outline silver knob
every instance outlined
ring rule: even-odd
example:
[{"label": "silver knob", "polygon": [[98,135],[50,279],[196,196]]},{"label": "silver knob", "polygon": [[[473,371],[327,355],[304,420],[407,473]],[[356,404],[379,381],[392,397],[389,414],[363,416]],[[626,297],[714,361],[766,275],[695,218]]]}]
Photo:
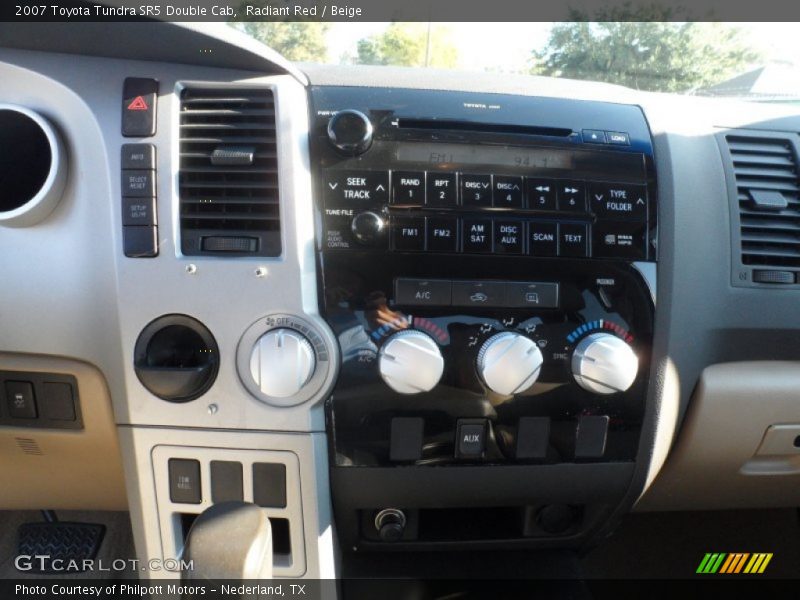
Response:
[{"label": "silver knob", "polygon": [[588,391],[599,394],[610,394],[626,391],[633,383],[638,373],[638,358],[630,346],[620,338],[606,333],[594,333],[579,341],[572,358],[572,369],[575,380],[583,388]]},{"label": "silver knob", "polygon": [[490,389],[499,394],[508,395],[520,393],[530,388],[538,378],[543,361],[542,353],[534,341],[517,333],[509,332],[502,332],[491,337],[484,343],[479,352],[477,361],[479,373],[483,380]]},{"label": "silver knob", "polygon": [[299,332],[288,328],[280,328],[271,330],[260,337],[253,346],[250,359],[250,374],[263,394],[271,397],[284,398],[293,396],[301,390],[313,375],[316,365],[316,357],[311,343]]},{"label": "silver knob", "polygon": [[405,330],[392,335],[382,347],[379,353],[379,371],[386,384],[397,392],[404,394],[412,394],[429,391],[435,387],[441,378],[444,368],[444,361],[437,343],[428,335],[419,331],[411,330]]}]

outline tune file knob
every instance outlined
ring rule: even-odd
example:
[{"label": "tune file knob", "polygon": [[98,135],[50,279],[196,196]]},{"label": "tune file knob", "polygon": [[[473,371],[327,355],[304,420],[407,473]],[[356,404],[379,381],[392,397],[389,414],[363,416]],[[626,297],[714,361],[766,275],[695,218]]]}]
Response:
[{"label": "tune file knob", "polygon": [[444,368],[444,361],[437,343],[427,334],[414,330],[404,330],[392,335],[381,348],[379,355],[379,371],[386,384],[398,393],[407,394],[412,394],[430,391],[436,386],[441,378]]},{"label": "tune file knob", "polygon": [[262,392],[268,396],[278,398],[286,398],[294,396],[308,383],[314,373],[316,365],[316,358],[314,350],[307,338],[297,331],[289,328],[278,328],[269,331],[260,337],[253,346],[250,359],[251,376]]},{"label": "tune file knob", "polygon": [[615,336],[604,333],[594,333],[581,340],[576,347],[572,357],[572,369],[575,380],[583,388],[588,391],[599,394],[610,394],[626,391],[633,383],[638,373],[638,359],[632,348],[623,340]]},{"label": "tune file knob", "polygon": [[479,352],[477,362],[479,374],[487,386],[497,394],[508,395],[520,393],[530,388],[538,378],[543,361],[541,351],[534,341],[529,338],[513,332],[502,332],[491,337],[484,343]]}]

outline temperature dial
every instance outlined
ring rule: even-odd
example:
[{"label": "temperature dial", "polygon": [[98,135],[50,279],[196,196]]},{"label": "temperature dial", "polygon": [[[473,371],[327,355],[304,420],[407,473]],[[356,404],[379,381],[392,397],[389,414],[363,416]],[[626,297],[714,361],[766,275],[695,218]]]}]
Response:
[{"label": "temperature dial", "polygon": [[610,394],[626,391],[633,383],[638,373],[638,358],[630,346],[623,340],[613,335],[604,333],[594,333],[581,340],[575,349],[572,359],[572,370],[576,382],[587,391],[599,394]]},{"label": "temperature dial", "polygon": [[354,156],[365,152],[370,148],[373,138],[373,126],[368,117],[360,111],[347,109],[339,111],[332,116],[328,122],[327,133],[331,144],[342,153]]},{"label": "temperature dial", "polygon": [[395,391],[404,394],[412,394],[430,391],[436,386],[441,378],[444,367],[444,361],[437,343],[428,335],[419,331],[411,330],[405,330],[392,335],[381,348],[379,356],[379,371],[384,381]]},{"label": "temperature dial", "polygon": [[520,393],[530,388],[538,378],[543,362],[542,354],[535,342],[527,337],[511,332],[502,332],[491,337],[484,343],[479,352],[477,362],[480,376],[489,388],[498,394],[509,395]]},{"label": "temperature dial", "polygon": [[308,382],[314,373],[316,365],[316,358],[314,350],[307,338],[297,331],[287,328],[278,328],[269,331],[260,337],[253,346],[250,358],[250,374],[262,393],[273,398],[287,398],[296,395]]}]

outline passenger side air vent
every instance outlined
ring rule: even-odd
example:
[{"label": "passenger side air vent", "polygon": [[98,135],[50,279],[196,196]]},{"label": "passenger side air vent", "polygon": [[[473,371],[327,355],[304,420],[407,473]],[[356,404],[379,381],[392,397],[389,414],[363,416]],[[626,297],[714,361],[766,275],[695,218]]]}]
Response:
[{"label": "passenger side air vent", "polygon": [[179,180],[181,248],[184,255],[251,256],[278,256],[281,252],[281,242],[275,108],[272,90],[263,88],[213,87],[186,87],[181,93],[180,116],[180,163]]},{"label": "passenger side air vent", "polygon": [[738,209],[741,268],[737,278],[740,283],[794,283],[796,277],[793,271],[800,270],[800,183],[796,151],[792,140],[785,135],[737,132],[724,137],[730,155],[737,196],[735,205]]}]

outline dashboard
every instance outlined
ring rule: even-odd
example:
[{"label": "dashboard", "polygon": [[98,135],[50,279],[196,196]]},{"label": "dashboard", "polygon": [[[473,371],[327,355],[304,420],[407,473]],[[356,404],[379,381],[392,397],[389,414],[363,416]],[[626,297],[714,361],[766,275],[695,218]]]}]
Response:
[{"label": "dashboard", "polygon": [[[0,509],[45,507],[129,510],[139,558],[179,556],[192,521],[215,503],[240,499],[262,507],[272,523],[275,577],[334,578],[353,556],[403,550],[587,548],[605,538],[628,512],[797,505],[799,409],[796,403],[800,270],[796,241],[800,184],[797,175],[800,114],[793,108],[647,93],[610,85],[495,74],[464,75],[406,69],[296,65],[232,32],[177,25],[132,23],[49,28],[52,35],[34,44],[24,27],[0,27],[0,166],[11,183],[0,201],[0,399],[0,473],[21,483],[0,496]],[[215,48],[207,60],[192,50]]]}]

